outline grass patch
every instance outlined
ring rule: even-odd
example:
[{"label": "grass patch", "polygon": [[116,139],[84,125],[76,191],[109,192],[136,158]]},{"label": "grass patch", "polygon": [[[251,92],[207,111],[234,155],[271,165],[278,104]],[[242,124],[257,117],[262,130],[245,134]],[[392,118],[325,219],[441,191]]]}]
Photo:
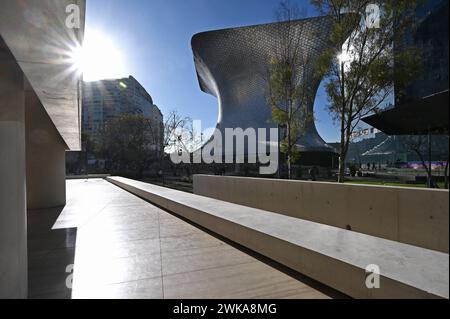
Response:
[{"label": "grass patch", "polygon": [[[364,185],[385,186],[409,187],[418,188],[427,188],[427,185],[423,184],[404,183],[398,182],[393,182],[373,181],[347,181],[344,183],[353,184]],[[444,189],[444,183],[439,182],[437,186],[441,189]]]}]

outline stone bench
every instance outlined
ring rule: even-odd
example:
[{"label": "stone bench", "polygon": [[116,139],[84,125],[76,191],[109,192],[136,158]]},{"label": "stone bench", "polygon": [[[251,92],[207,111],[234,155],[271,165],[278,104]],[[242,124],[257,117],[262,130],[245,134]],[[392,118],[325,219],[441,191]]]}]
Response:
[{"label": "stone bench", "polygon": [[447,253],[449,252],[449,190],[442,190],[386,186],[360,185],[290,180],[202,175],[194,175],[193,184],[194,194],[273,212],[285,215],[354,231],[370,235]]},{"label": "stone bench", "polygon": [[[196,195],[119,177],[107,177],[108,181],[163,208],[189,220],[286,266],[355,298],[449,298],[449,258],[448,254],[346,230],[318,223]],[[380,270],[380,289],[370,289],[366,288],[366,266],[376,264]]]}]

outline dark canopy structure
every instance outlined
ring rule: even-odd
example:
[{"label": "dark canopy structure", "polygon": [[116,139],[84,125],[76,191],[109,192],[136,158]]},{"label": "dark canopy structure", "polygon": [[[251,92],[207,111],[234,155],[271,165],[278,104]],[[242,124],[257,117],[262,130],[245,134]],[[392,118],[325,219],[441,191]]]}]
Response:
[{"label": "dark canopy structure", "polygon": [[370,116],[363,119],[364,122],[372,126],[389,135],[419,135],[432,133],[437,134],[446,134],[449,130],[449,91],[447,90],[414,101],[406,104],[401,105],[385,111],[381,113]]}]

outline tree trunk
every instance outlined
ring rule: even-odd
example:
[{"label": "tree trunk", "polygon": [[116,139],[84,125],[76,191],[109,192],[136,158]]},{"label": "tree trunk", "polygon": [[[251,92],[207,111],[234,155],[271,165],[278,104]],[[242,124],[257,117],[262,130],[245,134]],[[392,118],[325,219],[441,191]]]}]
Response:
[{"label": "tree trunk", "polygon": [[291,178],[291,156],[292,155],[288,154],[287,161],[288,177],[289,181]]},{"label": "tree trunk", "polygon": [[434,188],[433,179],[432,170],[431,172],[431,168],[430,166],[427,170],[427,184],[428,188]]},{"label": "tree trunk", "polygon": [[345,74],[344,69],[344,63],[341,63],[341,81],[340,86],[342,98],[341,113],[341,126],[340,131],[341,135],[340,148],[339,167],[338,178],[338,183],[344,183],[345,179],[345,156],[346,158],[345,141],[346,134],[345,129],[345,117],[346,111],[345,104],[346,106],[344,95],[345,97],[344,82],[344,78]]},{"label": "tree trunk", "polygon": [[427,176],[427,187],[430,188],[431,188],[431,180],[432,176],[431,171],[431,167],[428,166],[423,157],[420,153],[418,153],[423,167],[425,169]]},{"label": "tree trunk", "polygon": [[428,188],[433,188],[432,175],[432,159],[431,140],[431,135],[429,131],[428,136],[428,159],[427,178],[427,182]]},{"label": "tree trunk", "polygon": [[338,183],[344,183],[345,179],[345,159],[342,154],[340,154],[339,161],[339,166],[338,179]]},{"label": "tree trunk", "polygon": [[445,184],[444,188],[447,189],[449,189],[449,158],[447,158],[444,174],[445,174]]},{"label": "tree trunk", "polygon": [[345,179],[345,160],[346,156],[345,143],[345,127],[344,114],[342,114],[341,123],[341,133],[340,150],[339,155],[340,153],[339,160],[338,183],[344,183]]},{"label": "tree trunk", "polygon": [[288,175],[288,179],[290,180],[292,176],[291,175],[291,167],[292,153],[291,136],[290,127],[290,123],[288,122],[287,126],[287,130],[288,148],[287,161]]}]

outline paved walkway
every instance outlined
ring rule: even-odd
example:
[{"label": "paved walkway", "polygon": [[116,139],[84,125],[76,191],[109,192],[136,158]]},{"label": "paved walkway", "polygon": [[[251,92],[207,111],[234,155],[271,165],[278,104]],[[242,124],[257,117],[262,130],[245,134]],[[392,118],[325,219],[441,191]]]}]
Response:
[{"label": "paved walkway", "polygon": [[[322,286],[299,275],[291,273],[259,257],[242,250],[135,196],[101,179],[71,180],[67,182],[67,206],[62,210],[52,210],[29,212],[30,282],[30,297],[44,298],[48,297],[97,298],[328,298],[337,294]],[[67,278],[66,265],[74,262],[73,291],[66,289],[65,282]],[[50,232],[48,226],[59,215]]]}]

